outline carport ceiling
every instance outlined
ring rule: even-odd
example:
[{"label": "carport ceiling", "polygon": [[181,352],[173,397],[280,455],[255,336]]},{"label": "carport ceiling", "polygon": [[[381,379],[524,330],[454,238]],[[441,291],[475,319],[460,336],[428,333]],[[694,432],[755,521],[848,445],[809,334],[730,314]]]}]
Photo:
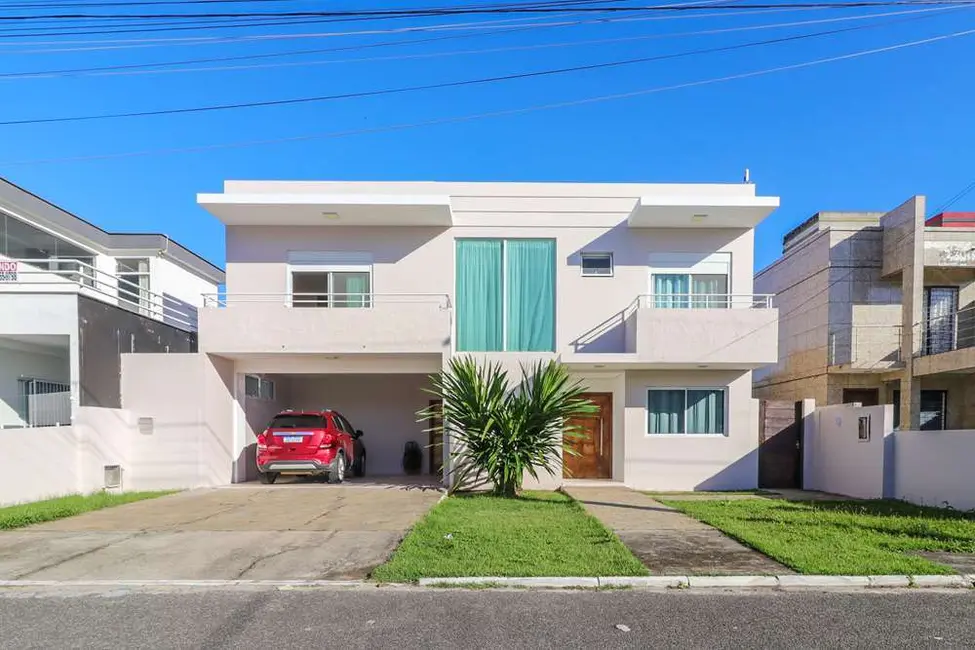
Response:
[{"label": "carport ceiling", "polygon": [[338,226],[450,226],[453,222],[449,196],[442,195],[387,195],[259,193],[225,194],[199,194],[197,198],[199,204],[227,225]]}]

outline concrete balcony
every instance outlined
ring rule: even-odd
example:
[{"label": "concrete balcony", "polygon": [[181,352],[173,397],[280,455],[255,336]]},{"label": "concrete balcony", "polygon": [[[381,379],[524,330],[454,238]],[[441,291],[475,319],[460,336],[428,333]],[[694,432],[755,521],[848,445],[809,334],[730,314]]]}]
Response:
[{"label": "concrete balcony", "polygon": [[451,326],[451,304],[448,296],[424,294],[369,294],[334,300],[331,307],[312,299],[282,294],[228,294],[206,297],[205,308],[200,311],[199,348],[204,352],[230,356],[256,354],[386,354],[397,353],[416,354],[443,353],[450,348]]},{"label": "concrete balcony", "polygon": [[669,296],[640,296],[636,302],[636,307],[626,324],[626,350],[642,363],[665,366],[699,366],[750,369],[777,362],[778,326],[778,310],[772,307],[771,295],[725,295],[703,296],[697,295],[684,298]]}]

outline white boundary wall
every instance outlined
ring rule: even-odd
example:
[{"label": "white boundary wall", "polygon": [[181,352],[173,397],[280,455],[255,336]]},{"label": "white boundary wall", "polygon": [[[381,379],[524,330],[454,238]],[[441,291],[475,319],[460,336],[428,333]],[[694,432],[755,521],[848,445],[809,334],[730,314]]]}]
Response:
[{"label": "white boundary wall", "polygon": [[942,431],[900,431],[896,433],[894,447],[895,487],[893,497],[924,505],[941,506],[948,505],[959,510],[975,510],[975,430],[946,430]]},{"label": "white boundary wall", "polygon": [[[893,413],[892,406],[856,407],[849,405],[834,405],[815,409],[804,421],[804,433],[803,452],[807,461],[804,467],[803,488],[868,499],[884,498],[885,474],[885,448],[892,429]],[[861,417],[869,418],[869,428],[866,439],[861,439],[859,429]]]},{"label": "white boundary wall", "polygon": [[[975,476],[972,472],[972,461],[975,457],[975,430],[917,431],[892,431],[893,406],[858,407],[853,405],[836,405],[814,408],[811,400],[807,400],[803,443],[804,463],[803,488],[860,498],[894,498],[917,504],[941,507],[949,506],[959,510],[975,510]],[[871,430],[869,440],[861,441],[858,434],[859,417],[870,417]]]}]

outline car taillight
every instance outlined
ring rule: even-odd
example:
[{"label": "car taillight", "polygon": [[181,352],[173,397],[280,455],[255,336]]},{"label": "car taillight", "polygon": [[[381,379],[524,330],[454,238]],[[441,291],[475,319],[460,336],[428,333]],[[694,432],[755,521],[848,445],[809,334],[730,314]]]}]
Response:
[{"label": "car taillight", "polygon": [[332,447],[335,443],[334,437],[330,433],[325,433],[322,438],[319,447],[321,449],[327,449]]},{"label": "car taillight", "polygon": [[267,449],[267,445],[266,440],[267,442],[266,434],[262,433],[257,436],[257,450],[261,451],[265,451]]}]

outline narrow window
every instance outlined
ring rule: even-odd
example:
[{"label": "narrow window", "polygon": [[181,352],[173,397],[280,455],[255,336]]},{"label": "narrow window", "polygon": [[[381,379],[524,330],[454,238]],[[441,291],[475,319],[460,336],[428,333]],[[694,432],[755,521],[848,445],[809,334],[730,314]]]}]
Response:
[{"label": "narrow window", "polygon": [[613,258],[612,253],[582,253],[581,257],[582,277],[610,277],[614,275]]}]

